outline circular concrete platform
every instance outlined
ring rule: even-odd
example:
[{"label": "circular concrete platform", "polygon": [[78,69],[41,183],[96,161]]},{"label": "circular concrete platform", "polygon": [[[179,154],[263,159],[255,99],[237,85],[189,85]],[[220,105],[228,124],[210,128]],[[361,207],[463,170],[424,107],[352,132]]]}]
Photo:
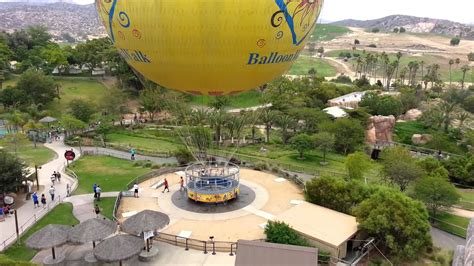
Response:
[{"label": "circular concrete platform", "polygon": [[53,257],[51,255],[44,258],[43,263],[43,265],[62,265],[65,260],[65,255],[63,254],[56,254],[56,259],[53,259]]},{"label": "circular concrete platform", "polygon": [[171,200],[174,205],[180,209],[188,211],[202,214],[221,213],[230,212],[241,209],[251,204],[255,200],[256,196],[255,192],[249,187],[245,185],[240,185],[240,193],[237,199],[230,200],[226,204],[222,203],[216,204],[208,204],[194,201],[188,198],[186,191],[177,191],[172,195]]},{"label": "circular concrete platform", "polygon": [[153,260],[159,253],[159,249],[155,246],[151,248],[149,252],[148,252],[144,250],[139,254],[139,261],[145,262],[149,262]]}]

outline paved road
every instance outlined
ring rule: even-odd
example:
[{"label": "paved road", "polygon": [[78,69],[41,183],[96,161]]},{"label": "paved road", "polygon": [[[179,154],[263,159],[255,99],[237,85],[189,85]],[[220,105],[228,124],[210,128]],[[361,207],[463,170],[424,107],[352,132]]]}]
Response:
[{"label": "paved road", "polygon": [[[48,205],[47,209],[41,208],[35,208],[31,199],[17,209],[18,218],[18,222],[20,229],[20,233],[27,230],[35,221],[34,217],[36,216],[36,220],[49,211],[53,206],[66,197],[66,183],[76,187],[77,183],[73,178],[67,175],[64,171],[66,164],[66,160],[63,155],[66,150],[72,148],[65,145],[62,140],[55,142],[44,145],[56,153],[56,158],[53,160],[41,166],[41,170],[38,170],[40,189],[37,193],[40,195],[44,193],[47,199]],[[7,217],[6,222],[0,222],[0,251],[1,251],[15,240],[15,223],[13,217]],[[52,184],[50,178],[53,171],[60,171],[62,175],[61,183],[56,182],[55,186],[55,202],[52,202],[48,191]],[[81,153],[77,150],[73,150],[76,152],[76,160],[80,158]],[[36,185],[35,183],[34,189],[36,189]]]},{"label": "paved road", "polygon": [[[126,159],[129,160],[130,158],[130,153],[116,150],[107,148],[97,147],[82,147],[83,154],[84,153],[93,153],[97,155],[106,155],[122,159]],[[141,160],[150,161],[159,164],[173,164],[177,163],[177,160],[173,157],[168,158],[156,157],[140,155],[135,155],[136,160]]]},{"label": "paved road", "polygon": [[443,231],[436,228],[431,227],[431,235],[433,240],[433,244],[438,247],[448,250],[455,250],[455,249],[457,245],[465,245],[466,241],[466,240],[462,238],[448,233]]},{"label": "paved road", "polygon": [[[95,218],[96,216],[94,212],[94,194],[82,194],[84,195],[79,195],[66,198],[64,201],[72,203],[73,207],[73,215],[81,222],[85,221],[89,219]],[[120,192],[105,192],[101,194],[101,198],[107,198],[112,197],[116,198]]]}]

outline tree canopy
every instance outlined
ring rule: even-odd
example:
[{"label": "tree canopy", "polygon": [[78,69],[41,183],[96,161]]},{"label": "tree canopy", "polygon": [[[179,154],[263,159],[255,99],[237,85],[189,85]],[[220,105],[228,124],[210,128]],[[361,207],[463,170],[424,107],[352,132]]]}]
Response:
[{"label": "tree canopy", "polygon": [[13,155],[3,150],[0,150],[0,193],[4,194],[11,192],[16,192],[16,188],[24,181],[26,174],[26,165]]}]

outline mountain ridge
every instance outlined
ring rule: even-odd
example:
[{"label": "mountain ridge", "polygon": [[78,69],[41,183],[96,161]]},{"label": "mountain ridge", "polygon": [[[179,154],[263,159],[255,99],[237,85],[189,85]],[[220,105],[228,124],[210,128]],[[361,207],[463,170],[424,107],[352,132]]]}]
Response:
[{"label": "mountain ridge", "polygon": [[330,23],[330,24],[349,27],[367,28],[368,29],[376,28],[386,32],[392,32],[394,28],[404,27],[408,32],[419,33],[431,33],[452,36],[457,36],[468,39],[474,39],[474,25],[470,25],[443,19],[437,19],[425,17],[421,17],[402,15],[392,15],[381,18],[369,20],[362,20],[348,19]]}]

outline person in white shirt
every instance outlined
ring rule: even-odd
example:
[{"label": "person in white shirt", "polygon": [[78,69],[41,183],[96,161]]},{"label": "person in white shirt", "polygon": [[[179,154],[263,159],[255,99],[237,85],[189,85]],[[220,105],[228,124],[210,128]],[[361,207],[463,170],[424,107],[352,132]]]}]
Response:
[{"label": "person in white shirt", "polygon": [[51,197],[51,201],[54,201],[55,194],[55,190],[54,186],[51,186],[49,190],[49,193]]},{"label": "person in white shirt", "polygon": [[134,197],[136,198],[140,197],[138,196],[139,188],[139,187],[137,183],[135,183],[133,187],[134,191]]}]

